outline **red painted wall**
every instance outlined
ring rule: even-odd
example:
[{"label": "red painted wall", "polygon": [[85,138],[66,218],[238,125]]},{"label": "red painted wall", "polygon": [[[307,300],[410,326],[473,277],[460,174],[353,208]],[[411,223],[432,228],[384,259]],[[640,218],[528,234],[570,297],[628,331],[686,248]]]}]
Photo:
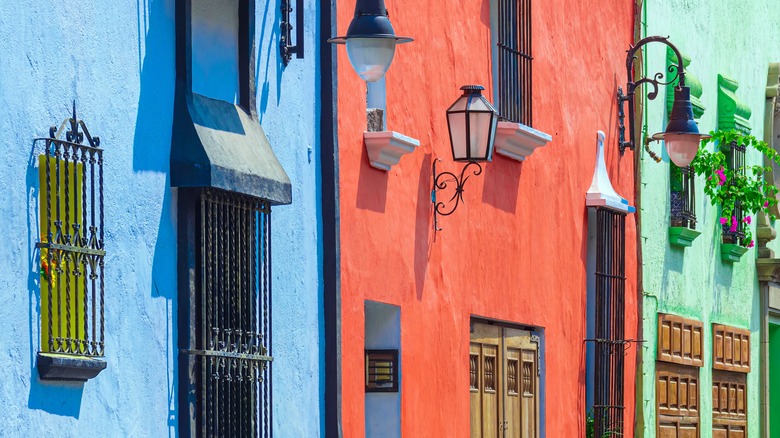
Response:
[{"label": "red painted wall", "polygon": [[[343,429],[345,438],[364,437],[364,299],[401,305],[402,371],[402,432],[405,437],[468,437],[469,429],[468,357],[470,316],[474,315],[544,328],[545,426],[549,438],[584,436],[585,394],[585,340],[587,215],[584,199],[594,170],[596,130],[607,132],[607,165],[616,190],[628,199],[634,200],[633,155],[617,158],[616,86],[625,83],[625,52],[632,39],[633,3],[622,0],[583,1],[579,0],[533,1],[533,63],[534,127],[552,135],[554,140],[522,163],[496,155],[481,176],[469,179],[464,202],[454,214],[439,221],[444,230],[434,234],[430,193],[432,186],[431,161],[440,157],[439,170],[459,170],[462,165],[452,162],[445,113],[464,84],[483,84],[492,97],[489,16],[489,0],[434,1],[386,0],[396,34],[414,36],[415,42],[399,46],[387,77],[387,128],[421,140],[421,146],[386,173],[370,167],[361,135],[365,129],[365,84],[354,74],[343,48],[338,49],[338,116],[342,273],[341,304]],[[636,338],[636,272],[635,223],[633,214],[627,218],[626,338]],[[633,436],[634,348],[626,356],[626,436]],[[344,34],[354,12],[354,0],[338,0],[338,30]]]}]

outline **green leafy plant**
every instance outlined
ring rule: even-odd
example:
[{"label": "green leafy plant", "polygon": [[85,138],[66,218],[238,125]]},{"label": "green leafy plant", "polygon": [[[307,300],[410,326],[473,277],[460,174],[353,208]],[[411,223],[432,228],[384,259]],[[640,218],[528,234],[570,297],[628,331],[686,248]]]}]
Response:
[{"label": "green leafy plant", "polygon": [[[586,414],[586,438],[595,438],[595,420],[594,415],[592,410]],[[616,430],[605,430],[600,438],[608,438],[620,435],[620,433]]]},{"label": "green leafy plant", "polygon": [[[775,219],[769,211],[769,207],[778,204],[775,195],[778,190],[771,182],[765,181],[764,175],[768,168],[761,165],[745,165],[741,168],[731,169],[728,164],[727,155],[718,148],[714,151],[709,151],[707,146],[713,143],[717,146],[734,144],[757,150],[774,162],[780,164],[780,155],[766,143],[752,136],[743,134],[735,130],[723,131],[711,131],[712,138],[702,141],[699,151],[691,165],[696,174],[706,177],[704,190],[713,205],[720,205],[721,211],[720,224],[732,232],[741,231],[745,236],[739,244],[751,248],[754,244],[750,227],[752,220],[751,216],[761,211]],[[739,224],[734,209],[739,202],[745,216]]]}]

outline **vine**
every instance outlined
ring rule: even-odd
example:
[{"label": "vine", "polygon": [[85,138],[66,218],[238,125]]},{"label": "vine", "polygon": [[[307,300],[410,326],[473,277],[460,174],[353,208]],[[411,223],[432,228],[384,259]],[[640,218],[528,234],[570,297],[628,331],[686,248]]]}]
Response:
[{"label": "vine", "polygon": [[[718,148],[713,153],[706,148],[711,142],[718,146],[735,144],[756,150],[780,166],[780,155],[766,143],[750,135],[746,135],[734,130],[710,132],[711,138],[702,141],[697,155],[690,165],[696,174],[707,177],[704,189],[713,206],[718,205],[722,208],[719,221],[722,226],[728,227],[731,232],[740,231],[744,233],[744,239],[739,243],[743,246],[752,247],[754,243],[750,226],[752,220],[750,216],[762,211],[774,220],[775,216],[770,213],[769,208],[777,204],[776,194],[779,190],[770,182],[765,181],[764,175],[770,168],[762,165],[748,165],[735,169],[729,168],[727,155]],[[746,215],[739,224],[734,211],[738,201]]]}]

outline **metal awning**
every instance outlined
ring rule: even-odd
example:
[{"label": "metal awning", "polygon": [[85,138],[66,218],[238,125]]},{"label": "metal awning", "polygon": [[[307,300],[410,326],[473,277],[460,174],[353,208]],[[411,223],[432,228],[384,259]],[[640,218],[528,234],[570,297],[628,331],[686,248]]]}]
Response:
[{"label": "metal awning", "polygon": [[275,155],[259,122],[241,107],[225,101],[210,98],[191,92],[177,92],[174,113],[171,156],[171,186],[176,187],[212,187],[257,197],[268,201],[272,204],[291,204],[291,182]]}]

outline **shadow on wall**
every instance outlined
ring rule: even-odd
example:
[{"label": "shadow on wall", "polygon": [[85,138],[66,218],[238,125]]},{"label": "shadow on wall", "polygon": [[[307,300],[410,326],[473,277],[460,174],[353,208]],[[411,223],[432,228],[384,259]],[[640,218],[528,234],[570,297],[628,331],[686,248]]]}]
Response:
[{"label": "shadow on wall", "polygon": [[415,227],[414,266],[416,293],[418,300],[422,299],[423,292],[432,244],[431,236],[433,211],[433,203],[431,202],[432,178],[432,155],[428,152],[422,161],[418,186],[418,190]]},{"label": "shadow on wall", "polygon": [[28,270],[28,283],[29,301],[28,310],[30,365],[30,391],[28,397],[28,409],[41,410],[55,415],[79,418],[83,391],[83,383],[45,383],[38,378],[36,359],[39,347],[41,303],[39,261],[39,251],[35,246],[39,238],[39,195],[38,156],[46,151],[43,142],[33,142],[29,157],[25,183],[27,196],[28,246],[29,261]]},{"label": "shadow on wall", "polygon": [[[267,45],[265,52],[265,70],[261,75],[260,70],[262,53],[258,53],[256,61],[255,71],[256,73],[255,83],[256,89],[259,91],[258,114],[259,121],[262,125],[263,117],[267,109],[270,92],[269,70],[272,62],[272,57],[275,61],[276,69],[275,75],[276,81],[276,102],[278,106],[281,99],[281,80],[284,67],[279,51],[279,26],[281,19],[281,12],[277,2],[270,1],[264,2],[265,6],[262,17],[258,22],[262,25],[258,33],[256,28],[258,47],[258,51],[262,51],[263,45]],[[273,22],[269,23],[268,18],[272,10],[275,13]],[[260,86],[260,78],[263,78],[262,86]]]},{"label": "shadow on wall", "polygon": [[356,207],[381,213],[385,213],[388,181],[389,173],[370,166],[365,166],[361,163],[368,163],[369,160],[366,148],[361,140],[361,161],[358,179],[358,188],[356,202]]},{"label": "shadow on wall", "polygon": [[482,202],[490,205],[506,212],[514,214],[516,211],[519,187],[519,183],[522,173],[524,162],[517,163],[513,159],[510,163],[506,158],[500,158],[496,159],[494,154],[494,164],[485,166]]},{"label": "shadow on wall", "polygon": [[[150,297],[166,299],[166,353],[168,417],[169,436],[178,436],[178,414],[177,391],[178,355],[175,350],[177,333],[176,244],[175,212],[176,193],[170,186],[169,169],[175,83],[175,0],[137,0],[140,89],[133,146],[133,170],[137,172],[146,171],[165,173],[165,182],[162,186],[163,196],[152,261]],[[148,279],[138,278],[138,284],[146,284]],[[169,134],[161,137],[160,132]]]},{"label": "shadow on wall", "polygon": [[173,118],[173,96],[175,79],[174,0],[137,0],[138,26],[138,45],[140,88],[134,140],[133,159],[133,170],[138,171],[147,171],[168,172],[169,166],[170,138],[160,138],[160,132],[170,132]]}]

